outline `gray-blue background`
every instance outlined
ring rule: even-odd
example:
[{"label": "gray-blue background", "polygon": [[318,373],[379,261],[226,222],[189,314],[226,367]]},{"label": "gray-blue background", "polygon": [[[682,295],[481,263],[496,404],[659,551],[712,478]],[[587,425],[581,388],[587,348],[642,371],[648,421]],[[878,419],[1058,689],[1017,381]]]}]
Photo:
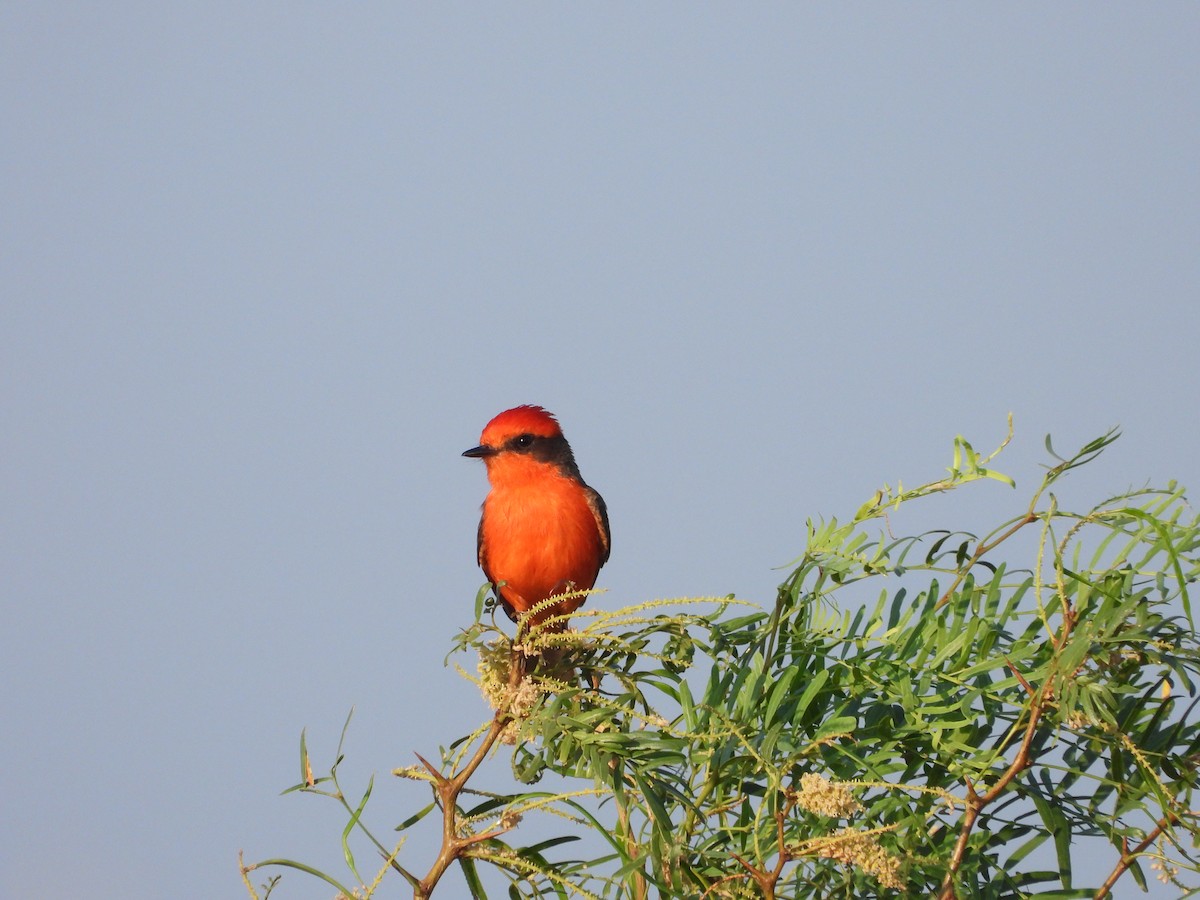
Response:
[{"label": "gray-blue background", "polygon": [[[0,7],[0,658],[0,893],[13,897],[239,897],[236,856],[288,855],[337,869],[342,818],[315,798],[276,796],[297,778],[297,734],[306,725],[317,769],[328,765],[347,709],[357,704],[344,773],[352,788],[381,773],[373,805],[384,831],[425,800],[420,788],[383,774],[473,727],[485,714],[475,689],[441,664],[482,580],[473,553],[483,467],[458,457],[499,409],[530,401],[558,412],[588,480],[609,500],[615,546],[595,603],[613,607],[656,597],[731,592],[767,603],[812,514],[849,516],[880,483],[938,478],[956,432],[990,448],[1014,412],[1018,436],[999,466],[1019,479],[1018,494],[993,483],[929,509],[930,524],[980,526],[1019,511],[1037,480],[1045,431],[1070,449],[1120,423],[1126,437],[1075,483],[1085,500],[1172,476],[1200,490],[1197,336],[1200,332],[1200,8],[1193,4],[691,6],[656,5],[6,3]],[[281,897],[328,897],[328,887],[291,875]]]}]

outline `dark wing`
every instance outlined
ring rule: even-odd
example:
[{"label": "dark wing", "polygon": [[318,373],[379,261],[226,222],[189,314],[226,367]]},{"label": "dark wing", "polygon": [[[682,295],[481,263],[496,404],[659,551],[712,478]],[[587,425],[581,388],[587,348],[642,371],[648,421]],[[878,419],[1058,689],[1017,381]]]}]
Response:
[{"label": "dark wing", "polygon": [[598,531],[602,542],[603,554],[600,561],[601,567],[609,560],[611,537],[607,510],[605,502],[599,493],[589,486],[584,485],[585,494],[588,505],[595,518]]},{"label": "dark wing", "polygon": [[488,580],[492,580],[490,573],[488,570],[486,548],[484,536],[484,524],[483,517],[481,516],[477,532],[477,562],[479,566],[483,571]]}]

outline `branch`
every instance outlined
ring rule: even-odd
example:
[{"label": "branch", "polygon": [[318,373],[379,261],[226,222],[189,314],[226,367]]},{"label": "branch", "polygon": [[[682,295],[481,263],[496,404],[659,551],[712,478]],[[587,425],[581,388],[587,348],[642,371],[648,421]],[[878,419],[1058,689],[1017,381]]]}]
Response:
[{"label": "branch", "polygon": [[982,794],[978,794],[968,780],[967,787],[968,799],[961,829],[939,896],[940,900],[954,900],[957,896],[954,886],[954,878],[963,863],[971,833],[983,809],[999,797],[1012,781],[1030,765],[1030,750],[1046,705],[1048,690],[1044,685],[1031,704],[1029,721],[1021,744],[1012,762],[991,788]]},{"label": "branch", "polygon": [[1168,814],[1158,821],[1155,828],[1133,850],[1122,853],[1120,860],[1112,872],[1094,896],[1094,900],[1102,900],[1110,894],[1113,886],[1128,869],[1137,857],[1155,842],[1168,827],[1176,821],[1174,814]]},{"label": "branch", "polygon": [[775,880],[770,874],[757,868],[737,853],[731,853],[732,858],[740,864],[759,887],[764,900],[774,900],[775,896],[774,890]]},{"label": "branch", "polygon": [[[490,727],[473,755],[453,777],[446,778],[418,754],[418,758],[434,777],[434,790],[443,813],[443,836],[441,849],[427,875],[414,886],[414,900],[427,900],[441,878],[452,863],[461,857],[465,850],[479,842],[505,833],[508,829],[494,829],[482,835],[459,837],[458,799],[466,783],[486,758],[511,718],[508,704],[497,710]],[[514,649],[509,678],[510,695],[525,675],[524,654]]]},{"label": "branch", "polygon": [[776,863],[772,870],[759,869],[737,853],[731,853],[732,857],[742,866],[759,887],[764,900],[774,900],[776,888],[786,866],[795,857],[785,845],[785,826],[787,817],[796,805],[795,797],[784,791],[784,807],[774,812],[778,843],[778,855]]},{"label": "branch", "polygon": [[1022,528],[1038,520],[1038,517],[1031,508],[1023,517],[1019,519],[1005,532],[990,542],[980,543],[975,551],[965,565],[961,567],[956,578],[938,600],[935,609],[939,609],[949,602],[949,598],[962,582],[973,567],[986,553],[1005,541]]}]

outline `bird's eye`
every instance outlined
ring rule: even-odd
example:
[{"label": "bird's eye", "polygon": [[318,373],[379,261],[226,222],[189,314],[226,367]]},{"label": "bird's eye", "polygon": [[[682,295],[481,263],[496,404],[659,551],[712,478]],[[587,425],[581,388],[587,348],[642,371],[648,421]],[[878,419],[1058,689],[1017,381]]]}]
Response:
[{"label": "bird's eye", "polygon": [[532,446],[534,442],[534,436],[531,434],[522,434],[515,439],[515,447],[523,449],[528,448]]}]

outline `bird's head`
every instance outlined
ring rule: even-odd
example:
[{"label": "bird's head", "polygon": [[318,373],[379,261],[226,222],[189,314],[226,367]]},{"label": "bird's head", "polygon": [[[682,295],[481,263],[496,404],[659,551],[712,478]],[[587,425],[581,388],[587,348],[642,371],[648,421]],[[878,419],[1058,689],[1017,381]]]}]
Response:
[{"label": "bird's head", "polygon": [[545,466],[552,466],[568,477],[579,478],[579,473],[569,446],[555,417],[541,406],[523,405],[505,411],[494,417],[483,429],[479,445],[463,452],[463,456],[483,459],[493,482],[545,470]]}]

